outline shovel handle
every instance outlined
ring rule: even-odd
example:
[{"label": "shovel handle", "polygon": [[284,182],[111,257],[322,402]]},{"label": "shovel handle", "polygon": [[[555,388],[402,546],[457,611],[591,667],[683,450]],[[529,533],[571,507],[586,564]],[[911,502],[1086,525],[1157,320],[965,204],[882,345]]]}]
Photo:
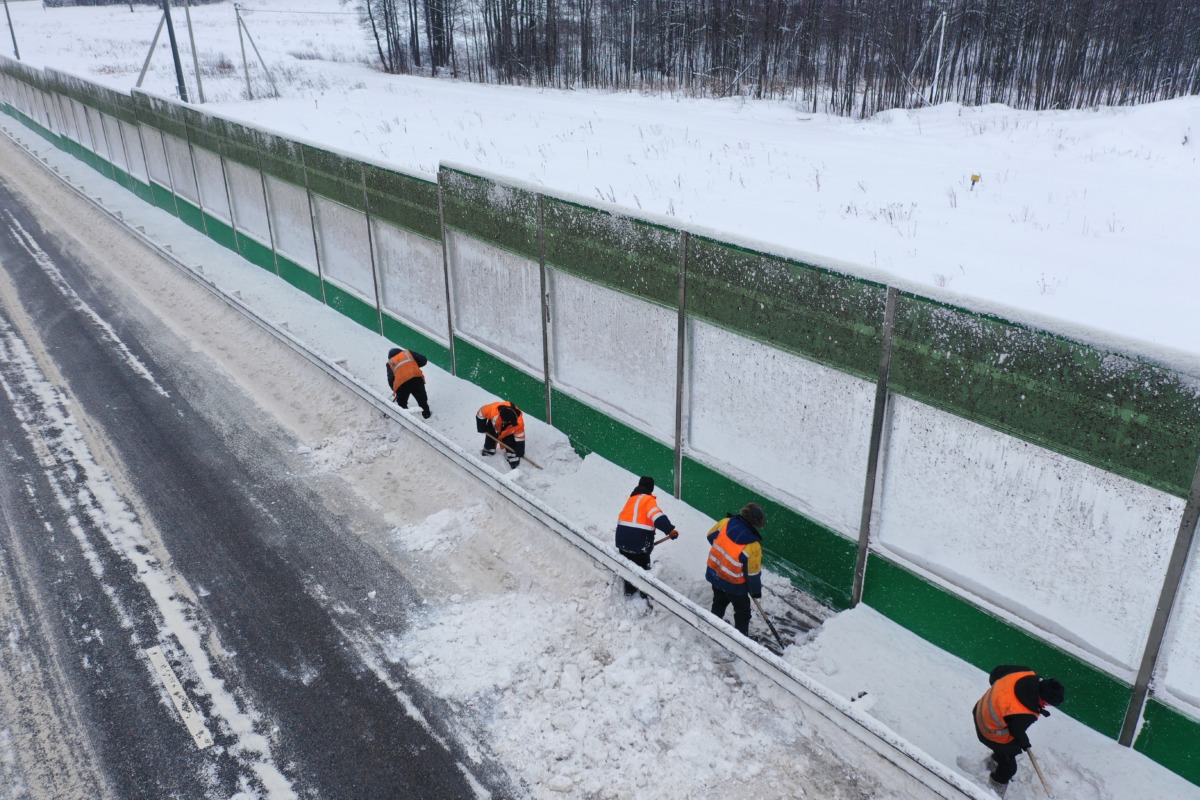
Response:
[{"label": "shovel handle", "polygon": [[[516,455],[515,451],[498,438],[489,433],[485,433],[485,436],[495,442],[501,447],[510,452]],[[540,465],[527,456],[518,456],[539,470],[543,469]]]}]

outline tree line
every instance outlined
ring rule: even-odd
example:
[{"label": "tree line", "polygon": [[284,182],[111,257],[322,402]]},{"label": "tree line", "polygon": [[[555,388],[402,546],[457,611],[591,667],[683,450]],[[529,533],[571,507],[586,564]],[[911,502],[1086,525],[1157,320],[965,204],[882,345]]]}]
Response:
[{"label": "tree line", "polygon": [[946,101],[975,105],[997,102],[1024,109],[1060,109],[1141,103],[1200,93],[1200,2],[1194,0],[683,0],[356,0],[383,70],[395,73],[445,74],[480,82],[512,83],[546,87],[678,92],[694,96],[747,96],[793,100],[813,110],[866,117],[880,110]]}]

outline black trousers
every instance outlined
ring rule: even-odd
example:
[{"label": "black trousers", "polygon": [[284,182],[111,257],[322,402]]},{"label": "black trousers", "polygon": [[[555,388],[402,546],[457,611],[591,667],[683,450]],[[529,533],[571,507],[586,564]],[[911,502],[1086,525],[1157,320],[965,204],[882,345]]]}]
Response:
[{"label": "black trousers", "polygon": [[415,400],[420,408],[428,415],[430,412],[424,378],[417,376],[401,384],[396,393],[396,403],[402,408],[407,408],[410,396]]},{"label": "black trousers", "polygon": [[[504,452],[504,456],[510,467],[515,469],[521,465],[521,458],[524,454],[524,441],[518,441],[514,434],[499,440],[505,446],[501,448]],[[475,428],[480,429],[480,433],[484,434],[484,450],[489,453],[496,452],[496,439],[491,438],[496,434],[496,428],[493,428],[490,420],[481,423],[476,416],[475,423]]]},{"label": "black trousers", "polygon": [[734,625],[737,630],[748,637],[749,624],[751,613],[751,598],[747,595],[737,595],[728,593],[714,586],[711,613],[723,619],[727,607],[732,603],[734,610]]},{"label": "black trousers", "polygon": [[[639,553],[632,553],[624,551],[619,551],[625,558],[638,565],[644,570],[649,571],[651,566],[651,555],[649,552]],[[638,591],[636,586],[626,580],[624,583],[624,593],[626,597],[631,596]],[[645,593],[642,593],[642,597],[646,597]]]},{"label": "black trousers", "polygon": [[[999,744],[986,739],[981,733],[976,725],[977,739],[991,750],[997,766],[990,775],[991,779],[997,783],[1007,784],[1018,770],[1016,758],[1022,751],[1019,746],[1011,743],[1007,744]],[[972,711],[972,720],[974,724],[974,711]]]}]

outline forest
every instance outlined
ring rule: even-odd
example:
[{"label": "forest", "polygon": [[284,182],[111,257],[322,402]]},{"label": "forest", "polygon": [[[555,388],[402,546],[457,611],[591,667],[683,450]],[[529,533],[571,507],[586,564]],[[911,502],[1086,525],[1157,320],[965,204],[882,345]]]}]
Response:
[{"label": "forest", "polygon": [[880,110],[951,101],[967,105],[995,103],[1036,110],[1138,104],[1200,92],[1200,1],[1184,0],[355,0],[382,70],[392,73],[446,75],[473,81],[561,88],[588,88],[717,97],[740,96],[788,100],[816,112],[865,117]]}]

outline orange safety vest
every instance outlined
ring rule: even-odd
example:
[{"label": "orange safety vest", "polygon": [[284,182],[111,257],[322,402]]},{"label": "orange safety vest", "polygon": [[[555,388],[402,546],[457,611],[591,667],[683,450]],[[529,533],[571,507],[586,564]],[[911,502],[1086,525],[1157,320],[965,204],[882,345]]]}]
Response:
[{"label": "orange safety vest", "polygon": [[523,413],[518,411],[516,425],[506,427],[499,415],[500,406],[512,404],[502,401],[497,402],[483,406],[477,414],[482,419],[491,421],[492,427],[496,432],[496,438],[502,440],[512,434],[517,441],[525,441],[525,431]]},{"label": "orange safety vest", "polygon": [[991,741],[1001,744],[1006,744],[1014,741],[1014,736],[1009,732],[1005,718],[1017,714],[1032,714],[1037,716],[1040,711],[1029,709],[1016,698],[1015,685],[1020,679],[1037,674],[1030,671],[1009,674],[997,680],[981,698],[976,705],[974,715],[976,725],[981,735]]},{"label": "orange safety vest", "polygon": [[730,584],[740,585],[746,583],[746,575],[741,557],[747,545],[734,542],[727,534],[727,530],[730,519],[726,518],[721,522],[716,536],[712,544],[706,565],[722,580]]},{"label": "orange safety vest", "polygon": [[657,503],[655,495],[651,494],[640,494],[629,497],[619,516],[618,525],[649,531],[653,531],[655,527],[654,523],[663,513]]},{"label": "orange safety vest", "polygon": [[423,373],[410,352],[402,348],[399,353],[389,359],[387,363],[392,370],[393,376],[392,387],[393,391],[398,391],[400,386],[412,379],[418,377],[423,377]]}]

